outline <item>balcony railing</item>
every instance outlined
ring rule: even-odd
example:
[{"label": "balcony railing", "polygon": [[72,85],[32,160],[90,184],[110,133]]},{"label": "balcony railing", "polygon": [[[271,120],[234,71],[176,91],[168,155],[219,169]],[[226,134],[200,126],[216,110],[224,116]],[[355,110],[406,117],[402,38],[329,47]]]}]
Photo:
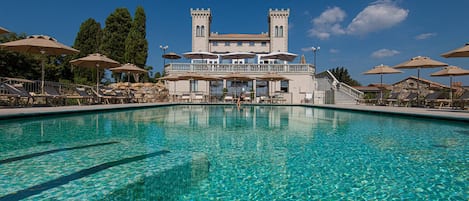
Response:
[{"label": "balcony railing", "polygon": [[212,73],[237,72],[303,72],[314,73],[315,69],[313,65],[309,64],[208,64],[202,63],[198,64],[186,63],[171,63],[166,66],[165,69],[166,72],[185,72],[187,71],[203,73]]}]

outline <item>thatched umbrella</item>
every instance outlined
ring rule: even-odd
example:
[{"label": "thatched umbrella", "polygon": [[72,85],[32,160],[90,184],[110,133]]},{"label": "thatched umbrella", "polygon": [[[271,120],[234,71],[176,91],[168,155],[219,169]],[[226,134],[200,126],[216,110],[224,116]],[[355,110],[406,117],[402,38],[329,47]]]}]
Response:
[{"label": "thatched umbrella", "polygon": [[93,54],[89,54],[88,56],[69,61],[73,65],[79,66],[81,67],[96,68],[97,77],[96,84],[96,89],[98,93],[99,89],[99,69],[102,69],[116,67],[120,65],[120,63],[109,58],[99,53],[95,53]]},{"label": "thatched umbrella", "polygon": [[454,76],[458,76],[469,75],[469,70],[466,70],[456,66],[449,66],[447,67],[446,67],[442,70],[439,71],[432,74],[430,75],[433,76],[449,76],[450,78],[450,92],[451,106],[453,105],[453,101],[452,86],[452,77]]},{"label": "thatched umbrella", "polygon": [[0,34],[4,34],[9,33],[11,32],[6,29],[2,27],[0,27]]},{"label": "thatched umbrella", "polygon": [[383,74],[391,74],[402,73],[402,71],[397,70],[386,65],[381,64],[381,65],[376,66],[372,69],[363,73],[363,74],[367,75],[378,74],[380,75],[380,101],[382,101],[382,94],[383,78]]},{"label": "thatched umbrella", "polygon": [[[24,39],[8,42],[0,44],[0,48],[1,47],[5,49],[17,52],[37,54],[44,55],[62,55],[79,53],[79,50],[69,47],[59,42],[55,39],[51,37],[42,35],[33,35]],[[44,78],[45,74],[44,63],[44,59],[42,59],[41,66],[41,93],[44,94]]]},{"label": "thatched umbrella", "polygon": [[441,55],[442,56],[446,58],[455,57],[469,57],[469,43],[466,43],[465,46],[455,49]]},{"label": "thatched umbrella", "polygon": [[419,56],[415,57],[414,57],[407,61],[397,65],[393,68],[400,69],[417,69],[418,73],[417,90],[417,94],[418,94],[417,98],[417,102],[419,101],[420,91],[419,85],[420,81],[420,69],[423,68],[434,68],[439,67],[448,66],[448,64],[434,60],[428,57]]},{"label": "thatched umbrella", "polygon": [[[122,72],[126,73],[128,78],[128,82],[130,82],[130,73],[138,74],[140,73],[144,73],[148,72],[148,71],[139,67],[134,64],[127,63],[127,64],[122,65],[122,66],[109,69],[110,70],[114,72]],[[137,81],[138,83],[138,80]]]}]

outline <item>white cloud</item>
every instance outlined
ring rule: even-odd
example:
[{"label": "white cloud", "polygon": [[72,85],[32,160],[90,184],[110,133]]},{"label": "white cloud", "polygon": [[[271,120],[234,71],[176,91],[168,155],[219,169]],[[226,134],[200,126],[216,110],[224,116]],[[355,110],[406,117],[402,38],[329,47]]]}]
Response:
[{"label": "white cloud", "polygon": [[371,4],[361,11],[346,28],[341,24],[347,15],[341,8],[337,7],[329,8],[323,12],[320,16],[312,20],[313,27],[309,31],[309,35],[318,38],[322,40],[327,39],[334,35],[342,35],[346,34],[353,35],[364,35],[371,32],[374,32],[389,28],[401,22],[407,18],[409,11],[405,9],[398,7],[392,2],[387,0],[377,1]]},{"label": "white cloud", "polygon": [[374,32],[388,28],[389,28],[401,22],[407,18],[409,11],[398,7],[392,3],[388,1],[379,1],[367,7],[357,15],[347,27],[347,32],[350,34],[363,35],[372,32]]},{"label": "white cloud", "polygon": [[331,48],[329,51],[330,53],[335,54],[341,52],[337,49]]},{"label": "white cloud", "polygon": [[399,51],[395,50],[383,49],[381,49],[376,51],[371,54],[371,57],[376,58],[390,57],[396,55],[400,53]]},{"label": "white cloud", "polygon": [[436,33],[422,33],[424,34],[420,34],[415,37],[416,40],[423,40],[433,37],[437,35]]},{"label": "white cloud", "polygon": [[319,17],[313,19],[312,22],[314,26],[314,28],[309,30],[310,35],[313,36],[317,37],[321,39],[327,39],[333,34],[337,35],[345,33],[345,29],[344,31],[340,24],[345,18],[346,14],[343,10],[338,7],[334,7],[328,9],[322,13]]}]

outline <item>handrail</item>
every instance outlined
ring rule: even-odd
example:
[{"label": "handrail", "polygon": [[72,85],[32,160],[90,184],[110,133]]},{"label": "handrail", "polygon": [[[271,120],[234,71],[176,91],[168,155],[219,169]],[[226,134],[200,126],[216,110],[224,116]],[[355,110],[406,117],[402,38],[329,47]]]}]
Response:
[{"label": "handrail", "polygon": [[352,87],[345,83],[341,82],[338,81],[332,73],[328,70],[326,70],[326,71],[316,75],[319,77],[323,77],[326,76],[333,80],[331,84],[333,87],[342,92],[352,97],[357,100],[360,100],[364,93]]},{"label": "handrail", "polygon": [[197,63],[172,63],[165,66],[165,71],[168,72],[174,71],[178,71],[205,72],[215,72],[213,73],[222,72],[310,72],[314,73],[315,69],[313,65],[307,64],[225,64],[223,63],[219,64]]}]

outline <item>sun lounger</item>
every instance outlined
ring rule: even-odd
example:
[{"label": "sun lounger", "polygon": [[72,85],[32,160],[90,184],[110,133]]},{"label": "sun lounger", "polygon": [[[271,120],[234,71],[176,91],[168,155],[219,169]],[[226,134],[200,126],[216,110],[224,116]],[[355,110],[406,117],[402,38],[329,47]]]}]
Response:
[{"label": "sun lounger", "polygon": [[226,95],[224,98],[224,102],[233,102],[234,101],[233,96],[229,95]]},{"label": "sun lounger", "polygon": [[417,93],[409,93],[406,97],[401,100],[401,101],[405,107],[411,106],[416,102],[418,95]]},{"label": "sun lounger", "polygon": [[440,91],[436,91],[438,92],[431,93],[426,96],[424,100],[427,107],[431,107],[433,108],[437,106],[438,104],[438,108],[440,108],[444,105],[447,104],[448,106],[451,102],[451,100],[446,96],[448,95]]},{"label": "sun lounger", "polygon": [[401,93],[394,92],[392,93],[391,93],[389,97],[386,99],[386,103],[387,102],[389,106],[396,106],[396,105],[398,106],[400,102],[400,98],[399,98],[401,95]]},{"label": "sun lounger", "polygon": [[193,101],[203,102],[204,98],[204,95],[199,93],[196,93],[193,100],[195,100]]},{"label": "sun lounger", "polygon": [[23,105],[22,102],[23,104],[22,100],[26,99],[25,105],[28,105],[33,103],[34,101],[34,97],[27,91],[24,88],[21,84],[17,84],[11,85],[7,83],[2,83],[1,82],[0,87],[4,88],[6,93],[3,93],[2,96],[6,96],[9,98],[13,99],[12,103],[14,104],[12,105],[18,106]]},{"label": "sun lounger", "polygon": [[180,100],[180,101],[185,102],[190,102],[191,96],[191,94],[185,93],[181,95]]},{"label": "sun lounger", "polygon": [[67,95],[66,94],[67,99],[76,99],[79,105],[81,105],[81,100],[83,100],[87,102],[88,103],[92,103],[94,98],[94,96],[90,95],[86,90],[86,88],[80,87],[76,87],[74,91],[75,94]]},{"label": "sun lounger", "polygon": [[303,100],[302,99],[302,103],[312,103],[313,101],[313,94],[311,93],[305,93],[305,96]]}]

